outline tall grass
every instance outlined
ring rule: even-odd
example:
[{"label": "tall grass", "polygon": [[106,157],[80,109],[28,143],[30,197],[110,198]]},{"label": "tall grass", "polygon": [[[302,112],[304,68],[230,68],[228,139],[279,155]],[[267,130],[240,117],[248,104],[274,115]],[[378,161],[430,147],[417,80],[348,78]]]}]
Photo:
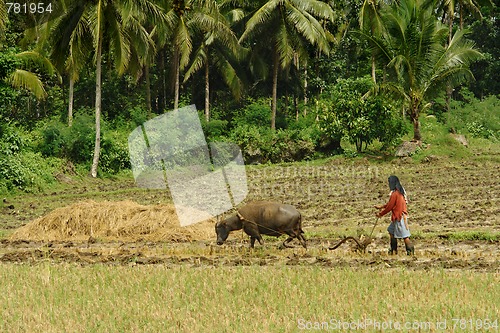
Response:
[{"label": "tall grass", "polygon": [[[447,320],[447,331],[452,331],[453,319],[492,320],[499,319],[500,274],[465,271],[414,271],[402,269],[366,269],[358,270],[340,268],[268,266],[194,268],[186,266],[131,266],[56,264],[47,261],[37,265],[19,264],[0,264],[2,288],[0,295],[0,331],[5,332],[282,332],[297,332],[323,323],[322,329],[334,329],[333,323],[346,323],[359,320],[383,323],[427,322],[433,324]],[[373,327],[366,326],[365,332],[378,331]],[[474,331],[466,329],[454,331]]]}]

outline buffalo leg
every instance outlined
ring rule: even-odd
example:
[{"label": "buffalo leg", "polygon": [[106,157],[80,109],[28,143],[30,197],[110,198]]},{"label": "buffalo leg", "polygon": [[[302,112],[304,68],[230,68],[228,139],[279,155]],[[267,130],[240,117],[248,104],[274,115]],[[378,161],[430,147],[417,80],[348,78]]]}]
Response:
[{"label": "buffalo leg", "polygon": [[303,247],[307,249],[307,247],[306,240],[302,234],[302,233],[299,232],[299,233],[297,237]]},{"label": "buffalo leg", "polygon": [[258,240],[261,245],[263,244],[263,240],[256,226],[250,224],[245,224],[243,227],[244,232],[248,234],[251,238],[251,246],[253,249],[255,241],[256,240]]},{"label": "buffalo leg", "polygon": [[249,246],[252,248],[254,248],[255,241],[258,240],[261,245],[263,245],[263,240],[261,236],[259,235],[257,236],[250,236],[251,245]]},{"label": "buffalo leg", "polygon": [[250,245],[251,248],[254,248],[254,244],[255,244],[256,237],[251,236],[250,239],[251,244]]},{"label": "buffalo leg", "polygon": [[294,247],[287,244],[290,242],[295,238],[291,236],[289,237],[284,241],[282,245],[284,246],[282,247],[288,248],[292,248]]}]

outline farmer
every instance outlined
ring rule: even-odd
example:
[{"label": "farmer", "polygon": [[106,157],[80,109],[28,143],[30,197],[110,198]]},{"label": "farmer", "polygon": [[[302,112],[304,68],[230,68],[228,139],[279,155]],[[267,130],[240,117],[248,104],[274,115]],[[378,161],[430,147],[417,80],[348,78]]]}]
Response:
[{"label": "farmer", "polygon": [[414,254],[414,247],[409,239],[410,233],[408,226],[408,216],[406,198],[406,193],[397,176],[392,175],[388,178],[389,186],[391,192],[389,202],[385,205],[374,207],[382,211],[375,214],[379,218],[392,211],[391,223],[387,229],[390,236],[390,247],[389,254],[397,254],[397,239],[404,239],[407,255],[411,255]]}]

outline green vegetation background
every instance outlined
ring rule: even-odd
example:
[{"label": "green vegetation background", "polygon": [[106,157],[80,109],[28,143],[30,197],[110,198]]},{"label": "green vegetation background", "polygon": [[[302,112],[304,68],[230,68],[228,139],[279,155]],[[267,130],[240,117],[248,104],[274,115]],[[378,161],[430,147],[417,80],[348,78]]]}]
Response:
[{"label": "green vegetation background", "polygon": [[[208,67],[211,73],[210,118],[207,122],[204,111],[204,72],[200,71],[191,73],[188,65],[180,72],[186,79],[180,88],[180,106],[194,104],[198,106],[204,131],[209,141],[232,141],[243,149],[246,163],[275,163],[318,159],[338,154],[348,156],[375,155],[389,160],[400,141],[412,139],[412,127],[400,101],[380,96],[361,97],[374,87],[370,75],[371,55],[367,42],[345,32],[332,44],[332,52],[327,56],[310,47],[307,65],[288,67],[279,72],[276,125],[276,130],[271,130],[271,94],[272,78],[268,75],[259,76],[245,69],[251,67],[249,62],[238,64],[243,89],[238,96],[228,86],[224,76],[217,72],[217,61]],[[42,192],[58,183],[57,177],[66,174],[87,174],[92,160],[95,136],[94,104],[95,100],[95,73],[92,62],[81,68],[79,80],[75,84],[74,116],[72,127],[68,127],[68,74],[62,74],[62,81],[45,71],[43,65],[36,61],[24,62],[17,54],[35,47],[33,32],[26,24],[11,18],[2,28],[4,32],[0,48],[0,195],[22,192]],[[500,67],[498,7],[481,8],[483,20],[478,19],[472,11],[463,18],[463,23],[471,32],[468,37],[484,55],[483,59],[472,64],[471,68],[476,80],[455,90],[448,107],[445,95],[432,101],[432,106],[421,117],[424,148],[412,156],[416,162],[430,155],[443,155],[459,159],[474,154],[492,152],[495,159],[500,133],[499,83],[496,74]],[[111,52],[103,53],[103,78],[102,93],[103,115],[99,171],[101,176],[117,174],[130,168],[127,143],[128,133],[145,121],[172,108],[172,72],[163,67],[173,61],[173,55],[168,45],[163,45],[149,65],[149,77],[129,72],[121,75],[112,67],[117,57]],[[333,33],[359,29],[358,17],[364,1],[337,3],[333,8],[338,17],[328,26]],[[12,87],[8,76],[21,67],[38,75],[43,81],[47,96],[44,100],[37,99],[25,89]],[[466,149],[452,139],[449,133],[464,134],[475,150]],[[258,59],[270,73],[272,57]],[[203,45],[201,37],[193,36],[193,46]],[[242,30],[236,23],[232,28],[237,32]],[[148,97],[147,80],[151,89]],[[42,53],[51,54],[46,48]],[[377,69],[379,77],[383,70]]]}]

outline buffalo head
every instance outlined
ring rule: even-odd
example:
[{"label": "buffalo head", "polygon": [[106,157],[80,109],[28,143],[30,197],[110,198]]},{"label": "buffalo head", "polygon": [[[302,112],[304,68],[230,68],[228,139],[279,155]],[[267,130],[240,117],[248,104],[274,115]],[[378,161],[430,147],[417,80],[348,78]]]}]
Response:
[{"label": "buffalo head", "polygon": [[221,245],[225,242],[229,235],[229,231],[226,226],[225,221],[220,221],[216,223],[215,228],[216,233],[217,237],[217,245]]},{"label": "buffalo head", "polygon": [[217,235],[217,245],[221,245],[225,242],[228,237],[230,232],[236,230],[242,229],[242,224],[239,217],[237,216],[233,216],[224,220],[217,222],[215,226],[215,230]]}]

